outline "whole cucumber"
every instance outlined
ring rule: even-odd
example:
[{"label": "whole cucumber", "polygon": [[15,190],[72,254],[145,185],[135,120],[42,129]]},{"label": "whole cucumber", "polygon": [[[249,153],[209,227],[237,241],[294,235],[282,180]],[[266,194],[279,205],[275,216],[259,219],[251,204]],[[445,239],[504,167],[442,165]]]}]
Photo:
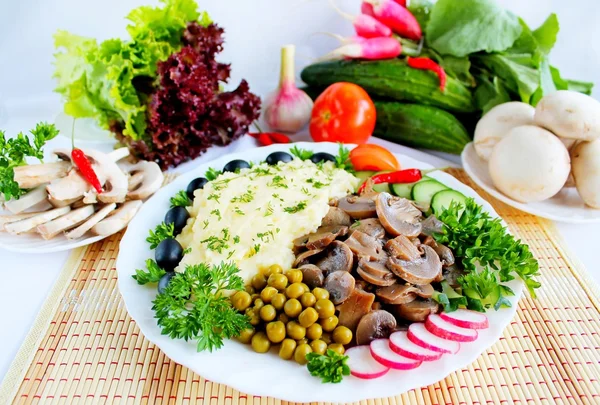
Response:
[{"label": "whole cucumber", "polygon": [[308,66],[301,73],[302,80],[310,86],[323,87],[339,82],[352,82],[362,87],[372,96],[388,97],[397,100],[435,106],[451,112],[472,112],[476,110],[470,90],[458,81],[449,76],[444,93],[439,88],[439,78],[432,72],[410,68],[405,61],[398,59],[380,61],[339,61],[319,63]]},{"label": "whole cucumber", "polygon": [[471,139],[464,126],[450,113],[435,107],[415,104],[408,104],[391,101],[375,101],[377,112],[377,122],[374,135],[381,138],[400,144],[413,147],[435,150],[455,154],[460,154],[465,146]]}]

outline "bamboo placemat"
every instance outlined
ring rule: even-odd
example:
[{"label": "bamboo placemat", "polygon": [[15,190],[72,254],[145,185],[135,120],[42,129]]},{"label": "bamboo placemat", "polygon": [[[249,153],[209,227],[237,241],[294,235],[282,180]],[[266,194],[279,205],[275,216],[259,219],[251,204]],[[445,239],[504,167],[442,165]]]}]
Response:
[{"label": "bamboo placemat", "polygon": [[[115,265],[121,233],[103,241],[74,252],[0,388],[0,404],[72,404],[120,403],[135,404],[191,404],[200,403],[223,404],[281,404],[279,400],[246,395],[223,385],[215,384],[172,362],[156,347],[145,339],[127,313],[117,288]],[[597,287],[580,264],[571,256],[551,223],[511,208],[477,189],[507,222],[512,232],[529,244],[540,263],[542,287],[536,300],[526,297],[521,300],[517,315],[498,342],[469,367],[454,373],[438,383],[392,398],[362,401],[360,405],[433,404],[556,404],[560,403],[600,404],[600,295]],[[463,182],[473,186],[464,172],[454,169],[450,172]]]}]

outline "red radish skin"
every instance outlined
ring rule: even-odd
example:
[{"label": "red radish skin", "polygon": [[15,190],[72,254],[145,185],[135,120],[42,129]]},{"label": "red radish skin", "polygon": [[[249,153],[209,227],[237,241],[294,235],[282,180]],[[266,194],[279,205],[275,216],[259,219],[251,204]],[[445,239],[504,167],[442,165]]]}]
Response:
[{"label": "red radish skin", "polygon": [[346,44],[324,56],[321,60],[340,59],[344,58],[349,59],[378,60],[397,58],[401,53],[402,49],[400,43],[396,39],[388,37],[374,38],[369,39],[353,37],[352,39],[348,40]]},{"label": "red radish skin", "polygon": [[429,332],[423,323],[414,323],[409,326],[408,335],[409,340],[419,346],[437,352],[454,354],[458,352],[460,348],[460,344],[457,342],[443,339]]},{"label": "red radish skin", "polygon": [[440,317],[450,323],[459,327],[473,329],[486,329],[489,327],[489,323],[488,319],[486,315],[482,313],[470,310],[464,309],[459,309],[450,313],[444,312],[440,313]]},{"label": "red radish skin", "polygon": [[391,29],[373,17],[366,14],[363,14],[356,16],[353,22],[354,27],[357,34],[358,35],[364,38],[369,38],[390,37],[394,34]]},{"label": "red radish skin", "polygon": [[443,353],[430,350],[422,347],[410,341],[405,331],[398,331],[391,334],[389,339],[390,349],[403,356],[409,358],[422,361],[434,361],[439,359],[442,357]]},{"label": "red radish skin", "polygon": [[458,342],[471,342],[476,340],[478,336],[477,331],[473,329],[461,328],[446,321],[436,314],[430,314],[425,322],[425,328],[433,334],[441,338]]},{"label": "red radish skin", "polygon": [[356,346],[346,350],[345,355],[349,357],[347,364],[349,367],[353,376],[363,379],[374,379],[384,375],[391,369],[383,365],[375,360],[372,356],[368,345],[363,345],[361,346]]},{"label": "red radish skin", "polygon": [[364,0],[361,4],[361,13],[366,15],[374,17],[374,13],[373,6],[369,3],[365,1]]},{"label": "red radish skin", "polygon": [[403,370],[410,370],[419,367],[422,363],[422,361],[405,357],[393,351],[390,347],[390,343],[388,339],[378,339],[370,342],[370,349],[372,357],[381,364],[392,369]]},{"label": "red radish skin", "polygon": [[405,0],[393,0],[397,3],[403,7],[406,7],[407,3],[407,1]]},{"label": "red radish skin", "polygon": [[417,41],[421,39],[422,35],[422,31],[418,22],[411,12],[393,0],[364,0],[364,2],[372,6],[372,15],[381,22],[390,28],[401,37]]}]

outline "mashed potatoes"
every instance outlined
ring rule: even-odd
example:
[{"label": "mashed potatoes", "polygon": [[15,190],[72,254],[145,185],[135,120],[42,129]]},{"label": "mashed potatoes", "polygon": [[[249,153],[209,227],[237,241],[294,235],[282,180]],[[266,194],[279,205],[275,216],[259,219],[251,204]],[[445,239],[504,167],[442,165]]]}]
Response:
[{"label": "mashed potatoes", "polygon": [[342,197],[354,191],[360,182],[357,178],[329,162],[321,165],[296,159],[289,163],[269,166],[265,163],[243,170],[238,174],[225,172],[215,180],[205,185],[204,189],[196,191],[193,205],[190,209],[191,218],[177,239],[188,252],[181,262],[178,270],[182,270],[186,265],[199,263],[218,264],[223,261],[234,261],[240,269],[240,275],[247,283],[262,268],[278,263],[285,269],[291,267],[294,260],[292,248],[294,239],[315,231],[328,211],[330,199]]}]

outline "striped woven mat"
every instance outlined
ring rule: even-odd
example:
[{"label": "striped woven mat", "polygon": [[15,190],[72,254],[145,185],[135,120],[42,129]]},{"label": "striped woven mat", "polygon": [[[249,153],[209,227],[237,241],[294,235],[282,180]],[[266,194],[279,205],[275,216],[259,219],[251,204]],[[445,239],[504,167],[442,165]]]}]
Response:
[{"label": "striped woven mat", "polygon": [[[240,393],[226,386],[212,383],[170,360],[156,347],[145,339],[127,313],[117,287],[115,265],[121,233],[105,240],[73,252],[0,388],[0,404],[200,404],[280,404],[279,400]],[[526,297],[521,300],[517,315],[500,340],[469,367],[455,372],[438,383],[394,397],[360,402],[360,404],[388,405],[407,404],[600,404],[600,293],[581,264],[569,254],[551,223],[508,207],[477,189],[507,222],[512,232],[529,244],[540,263],[542,287],[536,300]],[[451,174],[473,187],[463,171],[452,169]]]}]

